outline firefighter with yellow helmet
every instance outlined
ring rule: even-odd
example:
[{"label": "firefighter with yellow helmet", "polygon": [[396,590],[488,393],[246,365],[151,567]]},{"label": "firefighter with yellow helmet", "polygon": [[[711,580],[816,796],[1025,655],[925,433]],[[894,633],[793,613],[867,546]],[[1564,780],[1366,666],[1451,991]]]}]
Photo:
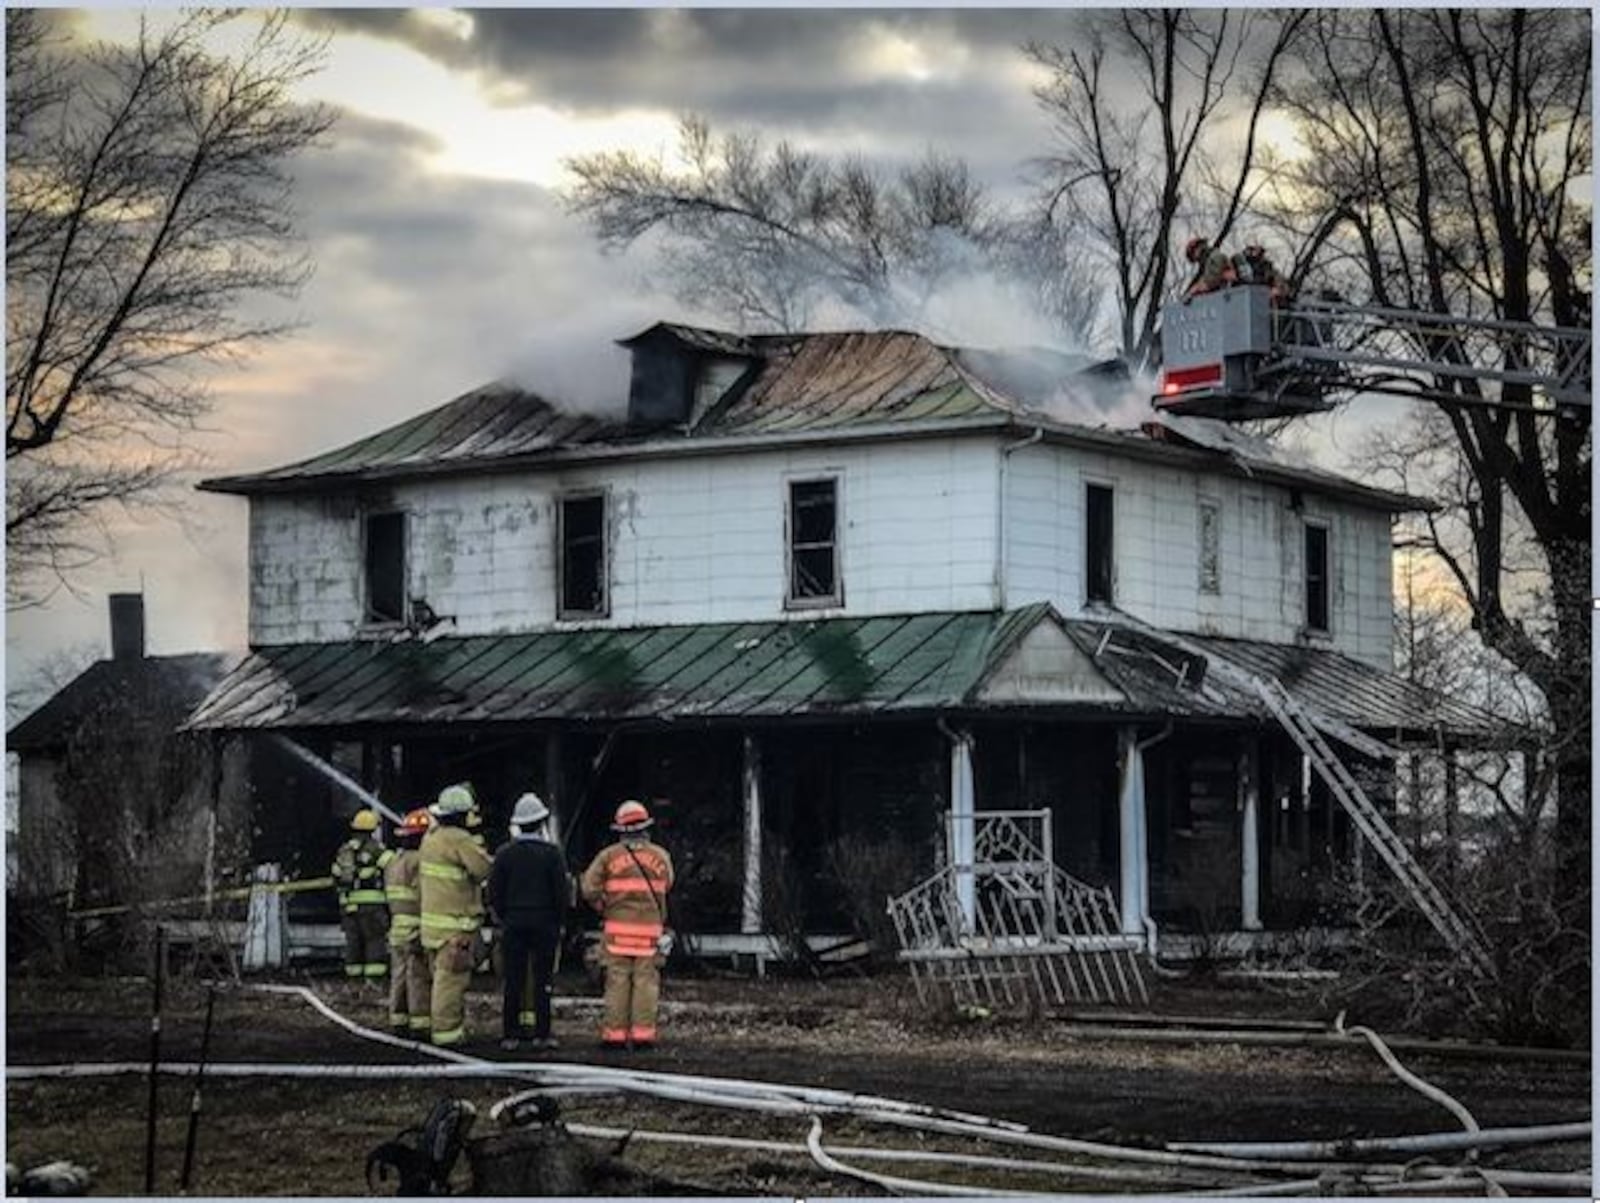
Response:
[{"label": "firefighter with yellow helmet", "polygon": [[480,888],[492,865],[481,841],[468,832],[467,820],[475,805],[472,790],[463,784],[444,788],[430,812],[435,822],[421,841],[419,873],[421,943],[429,959],[431,978],[430,1009],[432,1042],[436,1045],[454,1045],[465,1040],[465,996],[478,955],[477,946],[485,915]]},{"label": "firefighter with yellow helmet", "polygon": [[612,828],[620,840],[602,849],[581,877],[581,896],[603,916],[603,947],[606,976],[604,1017],[601,1032],[602,1045],[608,1048],[649,1048],[656,1043],[660,977],[656,959],[664,950],[667,894],[674,882],[673,864],[666,851],[647,837],[653,820],[644,804],[629,799],[617,807]]},{"label": "firefighter with yellow helmet", "polygon": [[383,878],[384,870],[393,854],[378,843],[379,818],[374,810],[361,809],[350,822],[351,835],[337,850],[331,869],[337,893],[345,942],[344,972],[347,977],[374,979],[384,977],[388,972],[386,941],[388,912]]},{"label": "firefighter with yellow helmet", "polygon": [[389,941],[391,964],[390,1022],[394,1035],[422,1038],[430,1032],[430,988],[428,960],[421,943],[419,879],[421,858],[420,845],[432,820],[426,807],[408,812],[396,832],[397,850],[385,869],[385,888],[390,914]]}]

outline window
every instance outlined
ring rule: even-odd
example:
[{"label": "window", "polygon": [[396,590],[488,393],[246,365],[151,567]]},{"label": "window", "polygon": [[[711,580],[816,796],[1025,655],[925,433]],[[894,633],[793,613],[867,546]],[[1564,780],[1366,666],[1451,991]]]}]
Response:
[{"label": "window", "polygon": [[559,568],[559,613],[561,617],[580,617],[603,616],[607,613],[605,526],[605,495],[601,493],[564,497],[559,504],[560,563]]},{"label": "window", "polygon": [[405,553],[406,531],[405,514],[397,512],[368,515],[365,520],[366,621],[374,623],[404,622],[405,618]]},{"label": "window", "polygon": [[1305,528],[1305,567],[1306,627],[1312,631],[1327,632],[1329,628],[1329,553],[1327,528],[1308,524]]},{"label": "window", "polygon": [[1220,594],[1220,510],[1217,504],[1210,502],[1201,502],[1198,508],[1199,590],[1204,593]]},{"label": "window", "polygon": [[792,606],[821,606],[842,604],[842,592],[838,568],[837,525],[837,479],[791,481],[789,488],[789,584],[788,603]]},{"label": "window", "polygon": [[1108,486],[1089,484],[1086,491],[1086,599],[1090,602],[1112,603],[1114,573],[1113,550],[1113,512],[1114,490]]}]

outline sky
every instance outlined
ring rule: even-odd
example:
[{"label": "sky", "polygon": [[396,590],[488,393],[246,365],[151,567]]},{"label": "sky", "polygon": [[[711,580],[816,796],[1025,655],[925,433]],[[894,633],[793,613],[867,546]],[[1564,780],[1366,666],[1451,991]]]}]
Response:
[{"label": "sky", "polygon": [[[334,105],[340,115],[325,143],[297,161],[295,195],[316,274],[290,308],[298,329],[211,378],[216,405],[196,443],[210,476],[258,470],[324,451],[424,411],[491,379],[510,376],[581,405],[620,399],[627,364],[611,343],[661,318],[702,319],[653,288],[646,258],[602,255],[585,226],[560,203],[567,156],[598,150],[671,151],[680,113],[700,113],[718,130],[746,130],[829,154],[854,152],[892,169],[935,150],[961,156],[999,198],[1027,191],[1026,164],[1050,147],[1050,129],[1030,90],[1044,78],[1020,48],[1026,41],[1066,42],[1079,31],[1083,14],[1069,10],[478,10],[347,10],[298,12],[301,27],[328,38],[327,67],[303,86],[302,99]],[[246,502],[241,498],[186,492],[180,513],[138,521],[111,517],[113,554],[43,606],[7,615],[7,686],[14,688],[51,657],[107,654],[106,593],[144,591],[150,654],[243,649],[247,625]],[[74,37],[126,39],[139,15],[110,10],[62,14]]]}]

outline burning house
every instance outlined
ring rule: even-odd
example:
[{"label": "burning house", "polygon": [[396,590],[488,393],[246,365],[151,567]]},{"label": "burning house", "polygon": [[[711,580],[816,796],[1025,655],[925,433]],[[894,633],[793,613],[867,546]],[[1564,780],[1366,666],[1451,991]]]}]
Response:
[{"label": "burning house", "polygon": [[[957,350],[899,331],[745,337],[662,323],[626,341],[633,367],[625,419],[571,414],[516,386],[493,384],[355,443],[285,467],[203,483],[250,503],[250,653],[193,712],[188,728],[238,738],[288,737],[403,811],[459,779],[473,782],[497,841],[513,798],[532,786],[550,801],[574,865],[595,850],[616,801],[635,796],[656,806],[680,869],[674,923],[704,951],[767,953],[779,921],[820,935],[845,931],[851,890],[882,900],[971,847],[975,815],[1047,811],[1055,861],[1075,879],[1110,889],[1122,933],[1140,943],[1200,932],[1266,933],[1319,921],[1319,884],[1358,855],[1358,819],[1317,772],[1284,707],[1337,741],[1350,761],[1378,763],[1408,743],[1448,751],[1494,725],[1488,715],[1417,688],[1393,672],[1390,520],[1428,503],[1290,461],[1207,420],[1157,416],[1126,430],[1105,424],[1118,373],[1104,365]],[[260,794],[275,816],[254,852],[298,875],[320,875],[355,801],[308,770]]]}]

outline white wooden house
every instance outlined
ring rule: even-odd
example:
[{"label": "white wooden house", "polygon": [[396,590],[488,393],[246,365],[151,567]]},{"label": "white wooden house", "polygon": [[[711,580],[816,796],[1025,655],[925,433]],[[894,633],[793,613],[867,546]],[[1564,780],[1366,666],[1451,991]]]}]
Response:
[{"label": "white wooden house", "polygon": [[[746,869],[763,855],[806,886],[811,923],[836,928],[842,919],[825,871],[839,842],[897,838],[931,863],[941,850],[944,815],[970,778],[977,808],[1048,807],[1054,816],[1057,858],[1079,876],[1116,887],[1129,931],[1281,928],[1313,919],[1316,881],[1352,852],[1349,827],[1257,704],[1205,675],[1212,656],[1270,675],[1331,718],[1389,741],[1472,737],[1488,717],[1417,689],[1391,671],[1390,520],[1423,502],[1294,463],[1205,420],[1160,417],[1132,430],[1106,427],[1107,397],[1128,387],[1112,368],[941,347],[914,333],[885,332],[746,337],[662,323],[625,342],[634,364],[625,421],[567,413],[517,386],[491,385],[346,447],[279,469],[204,482],[250,502],[250,656],[194,713],[194,729],[288,735],[359,775],[398,809],[420,803],[448,781],[472,779],[497,830],[512,799],[530,785],[551,796],[576,865],[596,846],[612,806],[625,795],[655,803],[684,871],[676,918],[688,931],[758,937],[770,919]],[[309,874],[337,840],[345,805],[305,779],[286,784],[275,806],[323,808],[326,836],[312,848],[262,850]]]}]

